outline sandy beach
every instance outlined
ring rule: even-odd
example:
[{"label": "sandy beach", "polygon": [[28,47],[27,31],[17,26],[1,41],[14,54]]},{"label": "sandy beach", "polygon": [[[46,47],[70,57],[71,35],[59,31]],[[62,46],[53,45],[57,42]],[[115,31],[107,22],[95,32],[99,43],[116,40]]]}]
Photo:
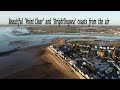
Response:
[{"label": "sandy beach", "polygon": [[[64,38],[60,38],[58,39],[54,39],[52,43],[42,45],[34,46],[27,48],[26,48],[21,52],[28,52],[32,54],[33,55],[30,55],[32,59],[35,63],[34,65],[28,68],[24,68],[23,70],[20,70],[12,74],[8,75],[2,78],[5,79],[79,79],[79,78],[67,64],[63,62],[62,63],[59,57],[58,57],[49,50],[48,47],[49,45],[54,43],[55,44],[63,44],[66,39]],[[26,57],[22,58],[24,59],[28,58]],[[29,58],[29,55],[28,56]],[[82,77],[81,78],[82,80]]]}]

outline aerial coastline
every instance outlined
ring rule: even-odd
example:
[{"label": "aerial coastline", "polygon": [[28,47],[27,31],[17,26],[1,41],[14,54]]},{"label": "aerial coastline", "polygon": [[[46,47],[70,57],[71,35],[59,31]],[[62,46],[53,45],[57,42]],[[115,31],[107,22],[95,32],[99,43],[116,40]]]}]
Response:
[{"label": "aerial coastline", "polygon": [[[25,51],[30,52],[31,52],[31,49],[34,53],[34,56],[33,61],[34,59],[37,63],[38,64],[34,65],[31,67],[18,71],[15,73],[8,75],[2,78],[5,79],[15,79],[13,78],[18,79],[56,79],[54,78],[59,79],[79,79],[79,78],[73,71],[72,73],[72,69],[68,66],[67,66],[64,64],[60,64],[61,66],[58,65],[59,62],[55,63],[57,62],[54,62],[54,59],[56,59],[56,60],[60,58],[58,58],[50,52],[47,48],[48,47],[51,45],[52,45],[52,43],[50,44],[40,45],[31,47],[24,49]],[[59,44],[63,44],[66,39],[62,38],[64,39],[54,39],[53,41],[54,45],[55,43]],[[35,53],[36,48],[38,51]],[[9,55],[12,56],[12,55],[13,54]]]},{"label": "aerial coastline", "polygon": [[[107,31],[106,30],[110,27],[105,27],[107,29],[101,31],[99,29],[103,29],[104,27],[99,28],[100,27],[80,27],[79,29],[75,27],[69,26],[70,27],[58,26],[51,27],[47,26],[42,26],[38,27],[27,27],[27,32],[26,31],[22,33],[21,31],[16,31],[20,28],[19,27],[14,30],[11,32],[10,33],[12,36],[12,38],[15,37],[19,39],[11,39],[8,44],[8,46],[18,46],[12,50],[11,50],[3,52],[0,52],[0,58],[1,62],[0,73],[1,73],[0,78],[7,79],[83,79],[85,78],[81,75],[77,75],[71,67],[72,66],[67,65],[58,55],[57,57],[55,53],[54,55],[51,50],[48,47],[52,45],[66,45],[66,42],[73,44],[91,45],[98,45],[114,47],[114,46],[119,47],[120,43],[119,34],[118,36],[116,35],[115,37],[114,33],[120,34],[119,33],[119,27],[116,27],[118,28],[114,30],[118,31],[113,33],[108,33],[106,34]],[[93,32],[97,29],[98,29],[96,32]],[[30,39],[35,41],[33,41],[31,42]],[[38,42],[42,43],[40,45]],[[23,30],[26,30],[26,29],[23,28]],[[37,43],[37,44],[36,45],[33,43]],[[90,33],[90,31],[92,32],[94,33]],[[105,31],[104,33],[102,32]],[[33,37],[30,36],[35,36]],[[46,43],[43,42],[48,42]],[[28,45],[33,45],[31,46]]]}]

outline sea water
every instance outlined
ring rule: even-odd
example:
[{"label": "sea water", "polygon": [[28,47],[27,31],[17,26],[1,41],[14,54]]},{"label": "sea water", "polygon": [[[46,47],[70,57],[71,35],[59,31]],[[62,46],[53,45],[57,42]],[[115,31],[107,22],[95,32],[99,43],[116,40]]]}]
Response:
[{"label": "sea water", "polygon": [[[26,27],[19,27],[15,26],[17,27],[0,27],[0,52],[8,51],[13,49],[19,47],[23,48],[36,45],[40,45],[42,44],[49,43],[52,39],[57,38],[74,38],[73,41],[78,40],[76,41],[83,40],[109,40],[109,41],[111,40],[112,41],[117,39],[118,41],[120,38],[120,36],[118,35],[102,34],[88,34],[72,33],[53,33],[37,34],[31,34],[25,35],[23,34],[29,33],[29,29],[28,31]],[[94,38],[86,39],[82,38],[82,39],[79,37],[96,37]]]}]

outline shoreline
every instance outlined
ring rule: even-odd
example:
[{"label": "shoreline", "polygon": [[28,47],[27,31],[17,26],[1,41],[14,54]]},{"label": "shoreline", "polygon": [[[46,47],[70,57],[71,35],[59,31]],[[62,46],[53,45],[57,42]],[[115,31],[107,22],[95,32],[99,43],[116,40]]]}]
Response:
[{"label": "shoreline", "polygon": [[[79,79],[79,77],[73,72],[69,66],[65,66],[64,64],[62,69],[59,65],[58,67],[57,63],[53,60],[55,59],[59,59],[59,58],[51,53],[47,48],[49,45],[54,44],[63,44],[66,39],[67,38],[56,38],[54,39],[53,39],[51,43],[43,44],[45,45],[40,45],[29,47],[24,49],[23,52],[26,51],[30,52],[30,51],[32,52],[36,50],[39,50],[35,52],[34,53],[34,61],[37,62],[37,65],[35,65],[31,67],[25,69],[12,74],[4,77],[3,79]],[[42,64],[38,64],[40,63],[42,62]]]}]

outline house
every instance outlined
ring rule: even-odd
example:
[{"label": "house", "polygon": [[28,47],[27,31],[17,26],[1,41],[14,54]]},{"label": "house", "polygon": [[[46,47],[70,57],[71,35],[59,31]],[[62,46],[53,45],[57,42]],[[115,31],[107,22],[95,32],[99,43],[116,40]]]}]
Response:
[{"label": "house", "polygon": [[93,79],[101,79],[101,77],[97,75],[94,75]]},{"label": "house", "polygon": [[103,48],[102,46],[102,49],[106,49],[108,48],[104,46]]},{"label": "house", "polygon": [[102,49],[102,46],[100,46],[99,49]]},{"label": "house", "polygon": [[98,50],[97,53],[97,55],[102,57],[106,54],[101,50]]},{"label": "house", "polygon": [[73,60],[69,60],[69,62],[68,60],[69,64],[74,66],[75,67],[77,63],[77,61]]},{"label": "house", "polygon": [[63,58],[67,61],[71,59],[69,57],[65,57]]},{"label": "house", "polygon": [[52,44],[51,46],[50,44],[50,48],[53,48]]},{"label": "house", "polygon": [[94,46],[96,50],[97,48],[99,47],[95,45],[96,46]]},{"label": "house", "polygon": [[107,46],[107,50],[110,50],[110,46]]},{"label": "house", "polygon": [[115,45],[114,47],[110,47],[110,49],[115,50],[116,49]]},{"label": "house", "polygon": [[108,74],[112,72],[113,68],[107,68],[109,69],[105,70],[105,73]]},{"label": "house", "polygon": [[97,73],[98,75],[102,77],[106,76],[105,75],[104,73],[98,72]]}]

